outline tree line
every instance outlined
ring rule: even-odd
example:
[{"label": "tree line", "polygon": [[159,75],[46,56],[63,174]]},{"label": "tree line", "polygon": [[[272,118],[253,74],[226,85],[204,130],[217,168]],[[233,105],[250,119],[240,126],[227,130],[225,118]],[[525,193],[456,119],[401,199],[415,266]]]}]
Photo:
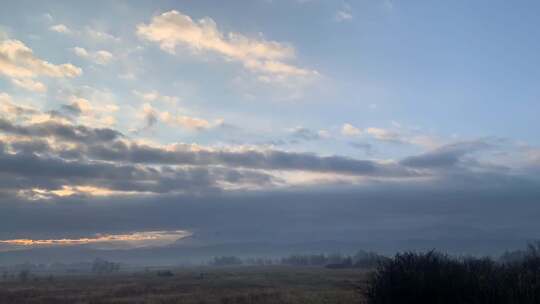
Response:
[{"label": "tree line", "polygon": [[320,266],[330,268],[371,268],[376,266],[381,262],[389,258],[373,252],[360,251],[353,255],[346,255],[338,253],[328,254],[295,254],[277,259],[267,258],[244,258],[244,259],[234,256],[222,256],[214,257],[209,264],[213,266],[257,265],[276,265],[299,266]]}]

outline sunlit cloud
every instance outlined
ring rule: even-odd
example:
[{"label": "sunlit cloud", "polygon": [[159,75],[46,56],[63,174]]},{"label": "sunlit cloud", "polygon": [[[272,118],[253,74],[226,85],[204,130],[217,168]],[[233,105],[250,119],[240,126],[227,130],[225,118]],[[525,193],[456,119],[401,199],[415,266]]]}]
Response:
[{"label": "sunlit cloud", "polygon": [[191,232],[184,230],[175,230],[173,231],[152,231],[136,232],[125,234],[97,234],[90,237],[76,238],[44,239],[18,239],[0,240],[0,244],[10,245],[15,248],[20,247],[38,247],[61,246],[83,245],[92,244],[115,244],[119,245],[123,244],[133,247],[139,247],[163,245],[174,243],[177,240],[191,236]]},{"label": "sunlit cloud", "polygon": [[113,54],[105,50],[99,50],[94,52],[86,50],[85,48],[79,47],[75,47],[72,49],[75,54],[76,55],[80,57],[91,61],[97,64],[101,65],[105,65],[111,62],[114,58]]},{"label": "sunlit cloud", "polygon": [[19,196],[32,200],[43,200],[52,199],[58,197],[67,197],[76,195],[81,196],[110,196],[129,195],[142,194],[137,192],[129,191],[116,191],[101,187],[89,186],[82,185],[76,186],[64,185],[61,189],[51,190],[38,188],[34,188],[26,190],[21,190],[18,192]]},{"label": "sunlit cloud", "polygon": [[288,44],[267,40],[263,38],[251,38],[239,33],[234,32],[224,33],[218,29],[216,22],[211,17],[206,17],[197,21],[179,11],[173,10],[154,17],[149,24],[138,24],[137,29],[138,36],[146,40],[158,43],[161,49],[175,55],[178,46],[186,47],[196,53],[211,52],[221,55],[226,59],[241,62],[246,69],[255,73],[260,74],[259,79],[265,82],[286,82],[292,79],[315,77],[319,75],[317,71],[298,67],[284,61],[295,59],[295,49]]},{"label": "sunlit cloud", "polygon": [[46,92],[46,86],[42,83],[32,79],[43,75],[44,76],[56,78],[70,78],[78,76],[82,74],[82,69],[71,64],[67,63],[56,65],[36,57],[31,49],[19,40],[8,39],[0,41],[0,73],[11,80],[17,86],[31,91]]},{"label": "sunlit cloud", "polygon": [[348,123],[345,123],[342,127],[341,132],[343,135],[350,136],[356,136],[361,134],[362,132],[360,129]]},{"label": "sunlit cloud", "polygon": [[59,33],[66,34],[70,34],[71,32],[71,31],[66,25],[62,24],[57,24],[50,27],[48,28],[52,31]]},{"label": "sunlit cloud", "polygon": [[[173,114],[167,111],[160,111],[152,106],[150,103],[144,103],[140,114],[139,112],[139,117],[145,121],[145,128],[151,127],[160,121],[174,127],[180,127],[187,130],[200,131],[205,130],[220,126],[224,123],[222,119],[217,119],[214,121],[210,121],[205,119],[184,114]],[[146,94],[142,97],[151,100],[156,100],[159,96],[155,97],[151,94]]]}]

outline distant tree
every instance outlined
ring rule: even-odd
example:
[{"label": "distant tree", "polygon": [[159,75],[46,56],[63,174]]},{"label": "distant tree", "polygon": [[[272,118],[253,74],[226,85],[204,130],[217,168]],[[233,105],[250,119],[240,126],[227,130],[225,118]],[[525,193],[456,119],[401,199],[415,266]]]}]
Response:
[{"label": "distant tree", "polygon": [[332,264],[340,264],[343,262],[344,258],[344,257],[342,254],[338,253],[332,253],[334,254],[330,254],[327,259],[327,263]]},{"label": "distant tree", "polygon": [[30,276],[30,271],[25,269],[26,270],[22,270],[18,273],[18,277],[19,281],[24,282],[28,281],[28,280]]},{"label": "distant tree", "polygon": [[171,277],[175,275],[169,270],[161,270],[157,272],[157,275],[160,277]]},{"label": "distant tree", "polygon": [[225,266],[242,265],[243,263],[241,259],[237,257],[233,256],[223,256],[219,257],[214,257],[213,262],[212,260],[211,265],[218,266]]},{"label": "distant tree", "polygon": [[100,258],[96,258],[92,264],[92,272],[100,274],[107,273],[111,273],[119,271],[120,266],[118,263],[110,262]]},{"label": "distant tree", "polygon": [[353,257],[353,266],[357,268],[375,268],[381,263],[388,261],[388,258],[386,257],[373,252],[359,251]]}]

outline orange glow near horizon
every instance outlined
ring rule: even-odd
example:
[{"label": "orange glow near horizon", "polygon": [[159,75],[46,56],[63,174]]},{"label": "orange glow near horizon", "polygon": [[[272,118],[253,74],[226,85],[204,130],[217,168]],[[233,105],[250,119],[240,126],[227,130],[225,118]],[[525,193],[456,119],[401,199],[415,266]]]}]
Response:
[{"label": "orange glow near horizon", "polygon": [[136,232],[128,234],[98,234],[93,237],[73,239],[64,238],[60,239],[22,239],[0,240],[0,244],[4,244],[16,246],[60,246],[77,245],[97,243],[109,243],[113,242],[128,243],[151,243],[156,242],[171,243],[179,239],[187,237],[192,235],[191,232],[183,230],[177,230],[173,231],[158,231]]}]

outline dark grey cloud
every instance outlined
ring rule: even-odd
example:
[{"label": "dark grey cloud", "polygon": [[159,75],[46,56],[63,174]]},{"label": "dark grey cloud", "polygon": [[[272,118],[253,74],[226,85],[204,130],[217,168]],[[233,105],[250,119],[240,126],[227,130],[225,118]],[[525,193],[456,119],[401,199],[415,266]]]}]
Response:
[{"label": "dark grey cloud", "polygon": [[483,141],[474,141],[470,142],[463,142],[447,145],[426,153],[420,155],[408,157],[404,159],[400,162],[401,164],[409,167],[424,168],[448,168],[457,165],[465,155],[484,149],[489,148],[491,145]]},{"label": "dark grey cloud", "polygon": [[59,123],[51,120],[41,123],[37,123],[25,125],[19,125],[5,119],[0,118],[0,131],[13,134],[27,136],[44,137],[49,136],[56,137],[63,140],[84,143],[88,144],[89,143],[112,141],[123,137],[122,133],[109,128],[92,128],[80,125],[71,125]]},{"label": "dark grey cloud", "polygon": [[65,104],[60,106],[61,111],[67,113],[68,115],[72,115],[77,116],[81,114],[82,113],[82,109],[80,107],[77,103],[72,103],[70,104]]},{"label": "dark grey cloud", "polygon": [[[18,190],[36,188],[47,190],[61,190],[63,185],[74,186],[92,186],[121,191],[162,193],[171,192],[193,192],[218,191],[220,182],[262,185],[273,183],[274,179],[267,174],[255,171],[216,167],[160,167],[144,166],[93,161],[67,160],[58,157],[40,156],[33,153],[7,153],[4,149],[0,155],[0,180],[4,181],[2,188],[6,190]],[[10,178],[14,182],[9,182]]]},{"label": "dark grey cloud", "polygon": [[308,189],[292,191],[212,193],[203,196],[185,195],[164,195],[147,197],[77,198],[60,198],[53,203],[43,204],[29,204],[16,197],[4,199],[0,207],[0,238],[31,237],[86,236],[96,233],[118,233],[132,231],[185,229],[193,231],[197,240],[207,244],[247,242],[312,242],[328,240],[361,242],[369,249],[394,249],[415,248],[422,241],[425,246],[431,240],[439,240],[438,245],[460,252],[471,252],[483,243],[492,242],[499,244],[497,250],[505,250],[509,245],[540,237],[540,225],[537,220],[540,211],[537,206],[540,195],[540,184],[526,179],[512,178],[501,184],[498,180],[501,176],[477,176],[485,182],[481,184],[454,183],[452,179],[419,184],[410,183],[406,185],[388,183],[366,187],[345,187],[329,189]]},{"label": "dark grey cloud", "polygon": [[109,145],[96,145],[88,148],[88,155],[96,159],[112,161],[155,164],[178,164],[201,165],[221,165],[244,168],[272,170],[299,170],[347,174],[365,176],[411,176],[415,173],[395,165],[384,165],[368,160],[360,160],[338,156],[319,156],[314,154],[289,152],[274,150],[258,151],[252,150],[236,152],[221,150],[212,151],[208,150],[192,151],[187,148],[172,151],[136,144],[127,144],[123,142],[116,142]]}]

